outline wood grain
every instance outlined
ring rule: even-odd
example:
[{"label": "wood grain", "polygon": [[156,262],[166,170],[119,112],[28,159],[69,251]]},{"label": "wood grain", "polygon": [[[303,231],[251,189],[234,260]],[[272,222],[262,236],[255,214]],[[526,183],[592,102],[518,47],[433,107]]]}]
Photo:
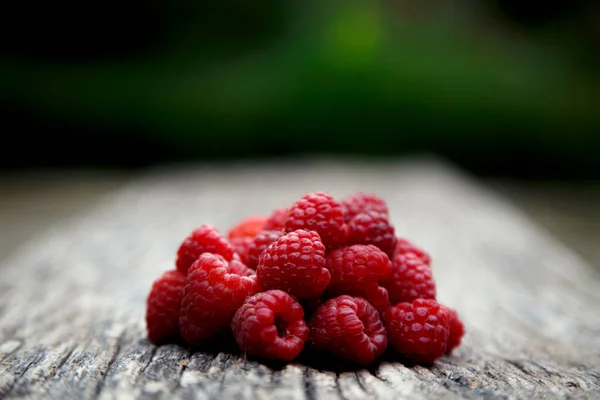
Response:
[{"label": "wood grain", "polygon": [[[87,214],[54,227],[31,238],[0,267],[0,398],[107,399],[137,398],[226,399],[400,399],[467,398],[499,399],[558,398],[600,398],[600,278],[577,256],[530,221],[528,217],[494,193],[442,163],[427,161],[374,165],[317,161],[296,164],[241,165],[217,168],[192,166],[150,170]],[[172,266],[178,243],[200,223],[213,223],[224,231],[244,215],[270,212],[272,208],[288,205],[306,191],[325,190],[339,197],[354,191],[372,191],[387,198],[397,231],[431,251],[440,300],[458,310],[466,324],[467,334],[461,347],[451,356],[441,358],[432,368],[408,367],[388,359],[372,369],[348,370],[318,364],[264,365],[233,352],[191,353],[176,344],[156,348],[145,339],[144,312],[145,298],[153,279]]]}]

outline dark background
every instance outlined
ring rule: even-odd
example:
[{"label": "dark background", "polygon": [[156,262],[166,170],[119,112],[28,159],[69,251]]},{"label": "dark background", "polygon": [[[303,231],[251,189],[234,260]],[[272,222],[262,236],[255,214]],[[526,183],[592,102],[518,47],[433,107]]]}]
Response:
[{"label": "dark background", "polygon": [[323,1],[303,0],[141,1],[107,2],[11,2],[0,7],[0,130],[3,139],[0,166],[9,171],[45,167],[141,167],[164,162],[197,161],[228,161],[241,158],[286,157],[292,155],[327,154],[390,158],[416,153],[435,153],[450,159],[477,174],[526,179],[599,179],[600,167],[596,153],[600,143],[600,2],[588,0],[550,2],[521,0]]}]

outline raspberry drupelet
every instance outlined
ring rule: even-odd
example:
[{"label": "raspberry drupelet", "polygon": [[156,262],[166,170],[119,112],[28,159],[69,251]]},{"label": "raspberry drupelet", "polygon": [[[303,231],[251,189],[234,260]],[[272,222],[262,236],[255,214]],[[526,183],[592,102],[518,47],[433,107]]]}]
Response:
[{"label": "raspberry drupelet", "polygon": [[208,224],[204,224],[195,230],[183,241],[178,250],[177,255],[176,266],[179,271],[186,274],[189,268],[198,258],[202,253],[211,253],[221,255],[226,261],[230,261],[233,257],[234,251],[229,242],[223,237],[215,226]]},{"label": "raspberry drupelet", "polygon": [[247,298],[243,305],[238,309],[233,318],[231,326],[236,340],[241,350],[249,355],[278,360],[290,361],[294,359],[300,354],[309,335],[309,330],[303,318],[304,314],[303,309],[299,303],[289,294],[280,290],[269,290]]},{"label": "raspberry drupelet", "polygon": [[230,326],[231,319],[237,310],[248,296],[254,295],[257,291],[257,284],[254,276],[248,277],[229,272],[229,266],[227,262],[222,256],[204,252],[190,268],[185,283],[184,294],[181,304],[179,323],[181,336],[191,347],[199,347],[203,341],[213,337]]},{"label": "raspberry drupelet", "polygon": [[400,303],[387,309],[383,316],[384,322],[388,335],[389,344],[393,347],[396,352],[406,359],[417,364],[430,365],[438,358],[444,355],[448,346],[450,317],[446,308],[435,301],[430,299],[418,299],[410,303]]},{"label": "raspberry drupelet", "polygon": [[306,194],[290,208],[285,225],[285,232],[291,232],[300,229],[317,232],[326,248],[329,250],[341,247],[346,244],[347,234],[347,228],[344,222],[344,214],[341,206],[333,197],[326,193],[322,192]]},{"label": "raspberry drupelet", "polygon": [[362,298],[343,295],[327,301],[319,307],[309,321],[311,336],[310,342],[315,348],[328,350],[342,358],[363,365],[370,364],[381,356],[386,349],[387,341],[386,331],[380,319],[379,313],[369,302]]},{"label": "raspberry drupelet", "polygon": [[185,275],[177,270],[171,270],[164,273],[161,277],[154,281],[146,303],[146,320],[147,332],[149,340],[156,345],[162,344],[174,339],[179,336],[179,319],[181,302],[183,297],[185,280]]},{"label": "raspberry drupelet", "polygon": [[331,278],[329,271],[325,267],[325,248],[318,235],[315,231],[297,230],[283,235],[262,252],[257,269],[257,280],[262,290],[279,289],[289,293],[300,299],[319,297],[323,293]]}]

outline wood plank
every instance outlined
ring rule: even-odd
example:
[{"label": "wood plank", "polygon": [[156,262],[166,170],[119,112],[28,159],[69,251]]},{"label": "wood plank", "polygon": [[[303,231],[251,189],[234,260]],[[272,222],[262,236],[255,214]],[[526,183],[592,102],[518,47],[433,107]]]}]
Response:
[{"label": "wood plank", "polygon": [[[227,167],[188,166],[151,170],[82,217],[67,221],[33,237],[0,266],[0,398],[131,398],[350,399],[373,398],[393,399],[472,398],[596,398],[600,392],[600,278],[584,262],[498,195],[443,163],[428,161],[401,163],[367,164],[316,161],[299,164],[238,165]],[[144,302],[152,280],[173,266],[177,244],[200,223],[212,223],[224,230],[247,214],[263,213],[290,203],[306,191],[325,190],[339,197],[354,191],[373,191],[388,199],[396,231],[431,251],[440,300],[460,311],[468,330],[462,346],[451,356],[441,358],[432,368],[408,367],[387,360],[374,368],[354,371],[317,369],[297,363],[277,369],[232,353],[192,353],[176,345],[155,347],[145,339]]]}]

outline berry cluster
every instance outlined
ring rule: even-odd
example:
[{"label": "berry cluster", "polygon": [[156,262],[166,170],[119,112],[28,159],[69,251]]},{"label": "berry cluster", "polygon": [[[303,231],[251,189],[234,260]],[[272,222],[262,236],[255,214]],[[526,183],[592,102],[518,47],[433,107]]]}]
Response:
[{"label": "berry cluster", "polygon": [[437,302],[430,255],[405,239],[397,237],[385,201],[374,194],[356,193],[339,202],[324,192],[306,194],[289,208],[276,209],[270,216],[254,216],[243,220],[229,230],[225,238],[214,226],[205,224],[193,231],[179,246],[174,269],[166,272],[154,282],[147,300],[146,318],[148,337],[155,345],[181,338],[192,348],[196,348],[227,331],[231,331],[241,350],[251,356],[288,361],[297,358],[306,346],[331,353],[347,361],[367,366],[378,359],[387,349],[409,362],[427,364],[458,347],[464,334],[464,327],[456,311]]}]

